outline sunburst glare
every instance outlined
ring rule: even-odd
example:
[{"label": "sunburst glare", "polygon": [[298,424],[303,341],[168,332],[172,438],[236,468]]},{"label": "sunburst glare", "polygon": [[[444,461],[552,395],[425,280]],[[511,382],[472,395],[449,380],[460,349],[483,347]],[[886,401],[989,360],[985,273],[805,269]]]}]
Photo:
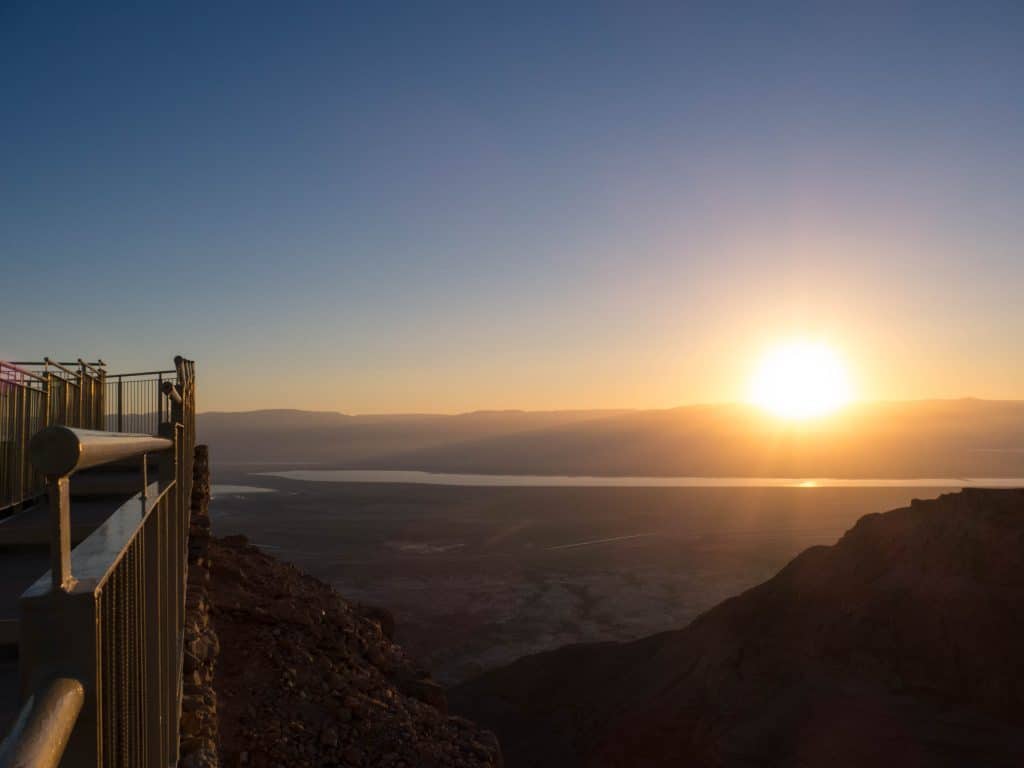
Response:
[{"label": "sunburst glare", "polygon": [[769,349],[762,358],[751,381],[750,394],[751,402],[778,417],[786,419],[805,419],[829,414],[848,403],[852,394],[846,367],[838,354],[825,343],[797,339]]}]

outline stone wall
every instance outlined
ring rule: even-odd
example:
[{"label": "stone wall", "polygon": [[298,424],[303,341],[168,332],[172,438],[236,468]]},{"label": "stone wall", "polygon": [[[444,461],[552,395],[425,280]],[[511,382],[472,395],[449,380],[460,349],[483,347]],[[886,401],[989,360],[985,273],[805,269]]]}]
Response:
[{"label": "stone wall", "polygon": [[209,559],[210,543],[210,522],[208,508],[210,493],[208,448],[204,444],[195,447],[192,496],[190,501],[189,560],[184,637],[183,694],[180,728],[180,767],[185,768],[218,768],[217,698],[213,685],[214,672],[219,650],[219,640],[210,619],[210,601],[208,589],[211,576]]}]

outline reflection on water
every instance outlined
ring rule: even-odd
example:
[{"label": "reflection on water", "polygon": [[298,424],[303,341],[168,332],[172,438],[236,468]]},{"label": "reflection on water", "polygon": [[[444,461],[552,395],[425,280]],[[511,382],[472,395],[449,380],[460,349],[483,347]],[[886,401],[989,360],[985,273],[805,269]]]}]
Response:
[{"label": "reflection on water", "polygon": [[275,472],[264,472],[255,474],[296,480],[328,482],[393,483],[464,486],[582,487],[766,487],[797,488],[840,487],[873,488],[896,487],[901,488],[1024,487],[1024,478],[859,478],[855,479],[815,478],[701,477],[610,477],[576,476],[499,475],[442,473],[398,470],[288,470]]},{"label": "reflection on water", "polygon": [[229,484],[211,484],[211,498],[230,496],[242,496],[255,493],[272,493],[276,490],[272,488]]}]

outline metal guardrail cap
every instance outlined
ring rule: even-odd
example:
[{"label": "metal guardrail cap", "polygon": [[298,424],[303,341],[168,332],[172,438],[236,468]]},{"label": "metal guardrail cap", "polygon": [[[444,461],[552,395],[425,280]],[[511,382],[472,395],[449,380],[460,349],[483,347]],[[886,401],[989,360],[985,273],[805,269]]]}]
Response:
[{"label": "metal guardrail cap", "polygon": [[60,426],[52,426],[43,429],[31,438],[29,449],[29,458],[34,467],[44,474],[64,476],[74,470],[81,456],[82,446],[78,436],[71,428]]},{"label": "metal guardrail cap", "polygon": [[33,465],[45,475],[65,476],[75,471],[110,462],[170,449],[174,444],[172,440],[145,434],[134,434],[72,428],[65,426],[50,426],[38,432],[31,440],[29,446],[29,457]]},{"label": "metal guardrail cap", "polygon": [[36,768],[55,768],[60,764],[72,732],[85,702],[85,690],[83,684],[76,679],[63,677],[55,679],[34,692],[26,702],[8,737],[0,747],[0,766],[32,766]]}]

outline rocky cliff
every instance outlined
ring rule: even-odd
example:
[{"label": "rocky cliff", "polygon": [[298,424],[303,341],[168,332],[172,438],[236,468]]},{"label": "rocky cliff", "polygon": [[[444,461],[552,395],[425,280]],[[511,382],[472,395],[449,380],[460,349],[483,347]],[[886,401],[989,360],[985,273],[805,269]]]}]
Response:
[{"label": "rocky cliff", "polygon": [[210,540],[209,557],[212,569],[209,591],[213,621],[221,646],[214,683],[218,704],[221,765],[226,766],[295,766],[492,767],[501,765],[500,751],[493,735],[461,717],[448,716],[445,692],[391,641],[393,622],[387,611],[348,603],[327,585],[249,545],[242,536]]},{"label": "rocky cliff", "polygon": [[769,581],[717,606],[686,628],[627,643],[579,645],[528,657],[464,684],[451,692],[452,708],[497,731],[510,766],[867,766],[998,766],[1024,763],[1024,491],[966,491],[861,519],[836,545],[807,549]]},{"label": "rocky cliff", "polygon": [[219,639],[210,620],[210,520],[209,516],[210,478],[207,445],[197,445],[194,453],[192,494],[190,500],[188,563],[188,578],[184,627],[183,692],[180,726],[180,768],[218,768],[218,740],[217,699],[213,684],[216,664],[220,648]]}]

